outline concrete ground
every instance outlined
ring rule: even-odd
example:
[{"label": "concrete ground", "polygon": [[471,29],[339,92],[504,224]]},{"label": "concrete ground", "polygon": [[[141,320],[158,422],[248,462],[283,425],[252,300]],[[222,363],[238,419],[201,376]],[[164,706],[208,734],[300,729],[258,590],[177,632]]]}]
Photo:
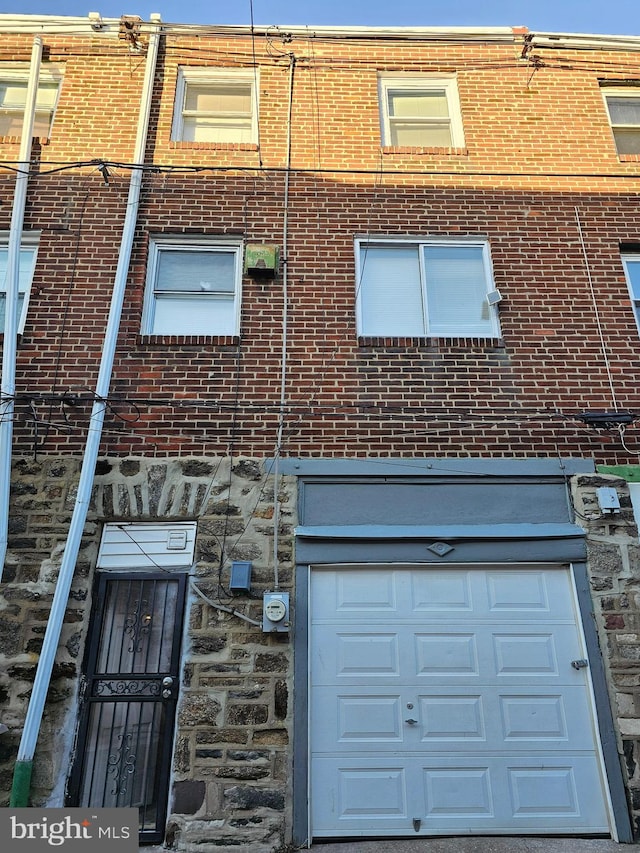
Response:
[{"label": "concrete ground", "polygon": [[[312,853],[619,853],[632,852],[636,846],[620,845],[610,839],[533,837],[480,837],[465,837],[436,837],[412,839],[354,840],[347,842],[313,844],[311,848]],[[210,847],[205,845],[201,847],[202,853],[222,853],[225,849],[233,852],[234,848]],[[141,853],[168,853],[165,847],[147,847],[140,847]],[[294,853],[295,847],[287,848],[286,853]]]},{"label": "concrete ground", "polygon": [[608,839],[530,837],[438,837],[396,840],[360,841],[314,844],[311,849],[315,853],[625,853],[627,847]]}]

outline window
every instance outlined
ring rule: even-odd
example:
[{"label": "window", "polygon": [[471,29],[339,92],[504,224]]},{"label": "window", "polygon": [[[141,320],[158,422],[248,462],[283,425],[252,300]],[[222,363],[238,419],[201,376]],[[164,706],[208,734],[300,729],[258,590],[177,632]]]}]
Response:
[{"label": "window", "polygon": [[[25,323],[32,280],[35,267],[38,243],[38,237],[33,235],[23,235],[19,255],[19,284],[18,307],[19,311],[18,324],[18,333],[22,334]],[[0,238],[0,332],[4,332],[8,257],[8,243],[9,237],[7,232],[2,232]]]},{"label": "window", "polygon": [[255,87],[255,76],[254,71],[181,68],[178,73],[172,139],[190,142],[257,143],[257,99]]},{"label": "window", "polygon": [[392,337],[496,337],[500,334],[496,306],[500,296],[493,286],[488,246],[484,241],[406,240],[359,240],[356,244],[358,277],[357,296],[358,333],[365,336]]},{"label": "window", "polygon": [[235,335],[239,333],[241,282],[241,243],[237,241],[218,241],[214,244],[203,240],[188,242],[183,238],[164,238],[151,242],[142,333],[156,335],[207,335],[214,336]]},{"label": "window", "polygon": [[617,149],[619,155],[630,154],[640,154],[640,87],[618,88],[620,89],[608,88],[604,90],[604,96]]},{"label": "window", "polygon": [[464,138],[456,82],[454,78],[444,78],[380,77],[380,94],[383,146],[464,147]]},{"label": "window", "polygon": [[640,332],[640,252],[634,253],[622,254],[622,259],[630,294],[631,300],[639,330]]},{"label": "window", "polygon": [[[20,69],[8,69],[0,67],[0,136],[9,136],[20,137],[22,132],[29,74],[28,68]],[[34,120],[33,137],[49,138],[60,85],[60,73],[45,70],[40,73]]]}]

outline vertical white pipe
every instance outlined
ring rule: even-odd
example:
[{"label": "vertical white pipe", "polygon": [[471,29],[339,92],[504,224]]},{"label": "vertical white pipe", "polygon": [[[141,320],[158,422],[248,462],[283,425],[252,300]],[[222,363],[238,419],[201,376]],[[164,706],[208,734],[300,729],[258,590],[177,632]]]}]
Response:
[{"label": "vertical white pipe", "polygon": [[[32,761],[35,749],[46,697],[61,631],[89,504],[99,449],[106,405],[104,400],[108,396],[132,246],[138,213],[143,170],[134,168],[131,177],[121,244],[95,395],[75,504],[43,643],[18,753],[18,763]],[[143,165],[144,161],[160,34],[159,25],[150,35],[133,164]],[[153,22],[159,24],[159,16],[151,15]],[[14,806],[27,804],[13,802]]]},{"label": "vertical white pipe", "polygon": [[33,43],[29,78],[27,88],[18,166],[19,170],[16,179],[9,238],[5,299],[5,311],[0,398],[0,577],[1,581],[6,557],[8,538],[9,508],[16,366],[17,348],[20,252],[25,210],[32,145],[33,130],[43,43],[41,36],[36,36]]}]

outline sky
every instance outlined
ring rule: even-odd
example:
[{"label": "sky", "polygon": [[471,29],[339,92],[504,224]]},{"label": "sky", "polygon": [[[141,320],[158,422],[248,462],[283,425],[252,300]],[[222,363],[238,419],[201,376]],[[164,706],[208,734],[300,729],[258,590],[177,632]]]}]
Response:
[{"label": "sky", "polygon": [[640,0],[504,0],[401,0],[276,0],[237,0],[230,2],[211,0],[89,0],[0,0],[0,14],[20,14],[86,16],[90,11],[96,11],[106,18],[117,18],[124,14],[137,15],[146,20],[156,11],[167,23],[249,25],[251,21],[253,6],[253,22],[257,25],[377,26],[525,26],[534,31],[573,33],[589,33],[640,36]]}]

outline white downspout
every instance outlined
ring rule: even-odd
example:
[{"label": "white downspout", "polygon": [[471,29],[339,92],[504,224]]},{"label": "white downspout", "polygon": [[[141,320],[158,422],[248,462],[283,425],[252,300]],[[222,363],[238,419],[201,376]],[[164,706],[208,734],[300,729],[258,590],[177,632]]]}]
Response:
[{"label": "white downspout", "polygon": [[36,36],[33,43],[29,76],[27,88],[18,166],[10,227],[6,284],[5,311],[0,398],[0,582],[5,562],[8,540],[9,504],[13,431],[15,384],[17,348],[20,252],[25,210],[32,145],[33,129],[43,44],[41,36]]},{"label": "white downspout", "polygon": [[[73,513],[34,682],[16,762],[11,799],[11,807],[27,807],[34,754],[49,685],[90,500],[110,384],[131,253],[138,213],[143,170],[135,167],[132,172],[121,243],[104,343],[84,455]],[[158,25],[150,35],[142,94],[133,165],[143,165],[144,161],[157,58],[161,32]],[[160,15],[151,15],[152,22],[160,24]]]}]

